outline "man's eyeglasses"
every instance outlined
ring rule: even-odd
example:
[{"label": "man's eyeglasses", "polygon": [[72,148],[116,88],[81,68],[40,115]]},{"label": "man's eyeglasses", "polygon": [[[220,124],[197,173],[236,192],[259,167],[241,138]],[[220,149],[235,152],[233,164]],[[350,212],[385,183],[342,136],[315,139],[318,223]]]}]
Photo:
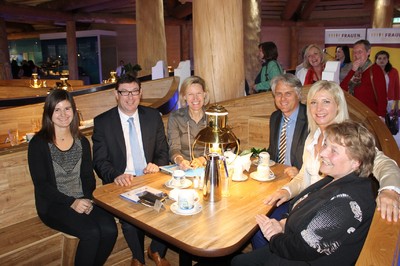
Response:
[{"label": "man's eyeglasses", "polygon": [[122,91],[118,90],[118,93],[123,96],[128,96],[130,95],[135,96],[139,95],[140,91],[140,89],[137,90],[129,91],[122,90],[124,91]]}]

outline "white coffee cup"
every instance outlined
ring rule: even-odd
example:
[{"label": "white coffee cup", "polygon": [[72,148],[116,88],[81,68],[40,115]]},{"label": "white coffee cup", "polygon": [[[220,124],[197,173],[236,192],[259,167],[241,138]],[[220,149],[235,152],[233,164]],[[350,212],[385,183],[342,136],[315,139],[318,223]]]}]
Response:
[{"label": "white coffee cup", "polygon": [[173,185],[179,187],[184,185],[185,183],[185,172],[182,170],[176,170],[172,172],[173,181]]},{"label": "white coffee cup", "polygon": [[195,204],[199,201],[199,197],[197,192],[193,189],[181,189],[178,194],[178,205],[181,210],[190,210],[194,208]]},{"label": "white coffee cup", "polygon": [[270,170],[269,163],[262,163],[257,166],[257,176],[262,179],[268,179],[270,174]]},{"label": "white coffee cup", "polygon": [[268,163],[269,165],[270,157],[270,156],[268,152],[261,152],[259,155],[259,164],[261,164]]},{"label": "white coffee cup", "polygon": [[28,142],[32,139],[35,134],[36,133],[28,132],[30,133],[26,133],[26,141]]}]

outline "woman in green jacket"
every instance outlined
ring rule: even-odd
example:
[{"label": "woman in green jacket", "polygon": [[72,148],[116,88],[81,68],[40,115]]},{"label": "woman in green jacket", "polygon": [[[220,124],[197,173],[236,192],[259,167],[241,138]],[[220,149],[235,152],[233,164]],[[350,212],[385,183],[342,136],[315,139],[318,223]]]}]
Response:
[{"label": "woman in green jacket", "polygon": [[262,63],[262,67],[256,78],[252,89],[255,93],[272,90],[271,89],[270,81],[276,76],[283,74],[283,70],[280,65],[277,61],[278,55],[278,51],[277,47],[274,42],[264,42],[259,45],[259,58]]}]

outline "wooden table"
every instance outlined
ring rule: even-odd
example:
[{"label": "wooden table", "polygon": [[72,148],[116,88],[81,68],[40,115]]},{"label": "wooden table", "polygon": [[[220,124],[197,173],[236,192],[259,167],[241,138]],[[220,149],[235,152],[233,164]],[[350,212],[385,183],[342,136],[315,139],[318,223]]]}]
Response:
[{"label": "wooden table", "polygon": [[265,197],[287,183],[290,179],[283,173],[284,165],[277,165],[270,167],[276,176],[275,180],[268,182],[260,182],[250,178],[242,182],[231,182],[230,191],[230,196],[218,202],[212,203],[203,201],[201,192],[199,189],[200,199],[203,209],[200,213],[190,216],[182,216],[174,214],[170,209],[173,200],[166,200],[166,209],[158,212],[151,208],[122,199],[119,195],[124,192],[146,185],[167,192],[171,191],[163,185],[172,177],[162,172],[135,178],[132,187],[123,187],[112,184],[105,185],[97,188],[94,192],[94,202],[115,215],[128,221],[147,232],[175,246],[181,250],[195,256],[204,257],[220,257],[232,254],[242,248],[251,238],[258,228],[255,219],[255,214],[266,214],[272,208],[261,203]]}]

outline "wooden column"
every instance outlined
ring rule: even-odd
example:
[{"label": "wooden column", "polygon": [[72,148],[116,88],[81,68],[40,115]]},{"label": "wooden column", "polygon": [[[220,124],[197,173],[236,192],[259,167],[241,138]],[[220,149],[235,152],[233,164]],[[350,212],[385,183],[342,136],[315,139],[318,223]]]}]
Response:
[{"label": "wooden column", "polygon": [[77,59],[77,48],[76,29],[75,22],[73,21],[67,21],[66,26],[67,47],[68,57],[68,59],[69,79],[78,80],[79,78],[78,66]]},{"label": "wooden column", "polygon": [[190,28],[188,24],[186,23],[185,23],[180,26],[181,34],[181,59],[182,61],[189,60],[190,58]]},{"label": "wooden column", "polygon": [[136,32],[137,36],[137,53],[138,63],[142,68],[141,74],[151,74],[151,69],[159,60],[163,60],[168,65],[167,59],[165,29],[164,21],[163,0],[136,0],[136,16],[137,22],[136,26],[137,30]]},{"label": "wooden column", "polygon": [[299,60],[299,47],[298,42],[299,38],[298,34],[298,30],[297,26],[293,26],[291,27],[290,28],[290,67],[291,69],[295,69],[298,64]]},{"label": "wooden column", "polygon": [[244,48],[244,55],[245,77],[250,87],[254,84],[254,81],[261,67],[260,63],[257,56],[259,50],[258,46],[260,42],[261,24],[261,19],[259,1],[255,0],[243,0],[243,20]]},{"label": "wooden column", "polygon": [[12,76],[10,60],[9,53],[7,35],[5,22],[3,18],[0,18],[0,80],[10,79],[14,78]]},{"label": "wooden column", "polygon": [[211,0],[197,0],[193,2],[193,33],[194,65],[195,73],[204,78],[209,89],[211,102],[221,101],[235,98],[244,95],[244,64],[243,41],[243,23],[242,0],[219,1]]},{"label": "wooden column", "polygon": [[372,23],[372,28],[391,28],[393,24],[393,13],[394,5],[393,7],[394,1],[392,0],[375,0]]}]

